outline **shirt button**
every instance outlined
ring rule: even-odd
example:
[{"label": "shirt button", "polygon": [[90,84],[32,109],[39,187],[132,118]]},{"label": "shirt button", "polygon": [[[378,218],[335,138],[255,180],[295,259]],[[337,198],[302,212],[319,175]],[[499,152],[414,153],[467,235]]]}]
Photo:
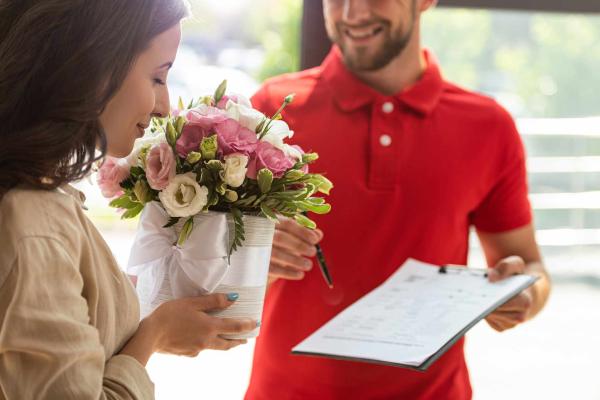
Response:
[{"label": "shirt button", "polygon": [[382,111],[387,114],[393,112],[394,108],[394,104],[391,102],[384,102],[382,106]]},{"label": "shirt button", "polygon": [[388,147],[390,146],[392,142],[392,138],[388,135],[386,134],[382,134],[379,139],[380,143],[383,147]]}]

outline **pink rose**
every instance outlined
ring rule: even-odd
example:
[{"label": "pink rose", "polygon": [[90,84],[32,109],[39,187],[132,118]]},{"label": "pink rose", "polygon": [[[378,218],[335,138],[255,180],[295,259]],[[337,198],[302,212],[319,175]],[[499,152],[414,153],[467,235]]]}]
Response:
[{"label": "pink rose", "polygon": [[222,109],[226,109],[227,102],[230,100],[235,103],[238,104],[243,105],[247,107],[252,108],[252,106],[249,100],[243,96],[239,95],[231,94],[233,95],[224,95],[221,99],[217,104],[217,108]]},{"label": "pink rose", "polygon": [[161,191],[166,188],[176,173],[176,161],[172,150],[169,144],[163,142],[151,148],[146,159],[146,175],[150,188]]},{"label": "pink rose", "polygon": [[258,145],[256,151],[248,165],[247,176],[252,179],[257,179],[257,174],[261,169],[266,168],[270,170],[276,178],[282,177],[286,171],[293,167],[294,162],[289,159],[284,152],[278,149],[270,143],[261,141]]},{"label": "pink rose", "polygon": [[215,131],[217,135],[219,150],[223,155],[228,155],[234,153],[241,153],[250,156],[255,150],[258,144],[258,139],[256,133],[242,126],[236,121],[232,119],[228,119],[215,126]]},{"label": "pink rose", "polygon": [[[292,162],[294,163],[302,161],[302,157],[305,153],[303,149],[300,146],[296,145],[291,145],[290,147],[292,150],[288,152],[288,156],[290,157]],[[309,172],[309,168],[308,164],[302,167],[301,171],[305,173],[305,174]]]},{"label": "pink rose", "polygon": [[190,110],[186,116],[188,121],[184,127],[181,136],[177,142],[176,147],[177,153],[184,159],[192,151],[199,151],[199,146],[203,138],[214,134],[214,129],[217,124],[227,120],[227,117],[222,110],[212,107],[202,105],[197,108]]},{"label": "pink rose", "polygon": [[97,182],[101,190],[103,196],[107,198],[111,198],[119,196],[123,193],[120,183],[129,177],[130,173],[130,167],[126,159],[120,159],[108,156],[107,156],[99,170],[97,176]]}]

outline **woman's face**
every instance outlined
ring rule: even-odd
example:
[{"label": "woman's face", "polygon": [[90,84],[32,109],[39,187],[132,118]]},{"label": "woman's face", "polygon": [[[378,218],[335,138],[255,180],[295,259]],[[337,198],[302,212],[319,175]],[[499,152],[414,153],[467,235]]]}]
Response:
[{"label": "woman's face", "polygon": [[107,154],[116,157],[125,157],[131,152],[135,139],[143,136],[145,128],[149,125],[151,117],[155,115],[169,115],[170,107],[169,97],[166,83],[169,70],[175,59],[181,37],[181,29],[179,24],[173,27],[157,36],[150,42],[150,46],[138,57],[125,79],[121,87],[108,103],[100,118],[100,122],[105,131],[107,139]]}]

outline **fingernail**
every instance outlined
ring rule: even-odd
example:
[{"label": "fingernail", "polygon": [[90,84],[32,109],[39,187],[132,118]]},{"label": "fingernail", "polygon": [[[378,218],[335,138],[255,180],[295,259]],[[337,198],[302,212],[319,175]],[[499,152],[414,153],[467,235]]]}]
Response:
[{"label": "fingernail", "polygon": [[315,245],[320,241],[320,237],[316,232],[312,232],[312,244],[316,244]]},{"label": "fingernail", "polygon": [[237,293],[228,293],[227,295],[227,299],[230,301],[235,301],[239,298],[239,294]]}]

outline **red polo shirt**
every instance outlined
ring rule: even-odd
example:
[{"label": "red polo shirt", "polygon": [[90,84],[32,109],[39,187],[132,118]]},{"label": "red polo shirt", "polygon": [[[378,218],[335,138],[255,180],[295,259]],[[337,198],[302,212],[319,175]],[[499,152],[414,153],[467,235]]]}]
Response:
[{"label": "red polo shirt", "polygon": [[343,66],[338,49],[334,48],[320,67],[271,79],[254,96],[253,105],[271,115],[289,93],[296,93],[295,102],[284,111],[284,118],[295,132],[292,142],[320,154],[320,158],[312,170],[326,173],[336,186],[329,199],[334,209],[329,215],[314,217],[325,234],[322,246],[334,280],[335,289],[329,290],[316,266],[302,281],[278,280],[270,289],[267,296],[260,336],[257,340],[251,380],[246,399],[257,400],[314,399],[450,399],[455,400],[472,398],[462,339],[425,373],[364,363],[291,355],[291,348],[348,306],[383,282],[409,257],[435,264],[464,264],[467,260],[470,225],[487,232],[507,231],[529,224],[532,218],[528,201],[524,153],[520,137],[509,114],[491,99],[465,90],[443,80],[434,57],[426,50],[427,67],[421,79],[414,85],[393,96],[384,96],[362,83]]}]

